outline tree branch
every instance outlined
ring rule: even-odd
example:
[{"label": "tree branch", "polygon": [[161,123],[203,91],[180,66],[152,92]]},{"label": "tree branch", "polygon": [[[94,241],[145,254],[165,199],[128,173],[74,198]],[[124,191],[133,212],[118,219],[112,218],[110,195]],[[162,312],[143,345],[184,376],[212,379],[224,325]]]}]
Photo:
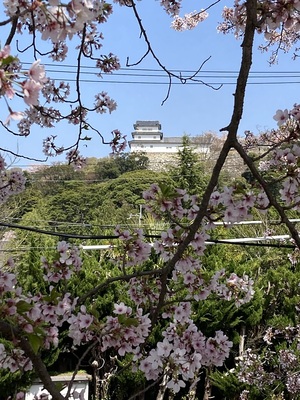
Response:
[{"label": "tree branch", "polygon": [[23,336],[21,331],[1,319],[0,324],[0,332],[3,337],[8,340],[13,342],[17,339],[19,343],[20,348],[24,351],[25,355],[30,359],[33,365],[34,369],[43,383],[45,388],[51,393],[53,400],[65,400],[64,396],[62,396],[56,386],[52,381],[46,367],[41,358],[40,355],[35,353],[27,338]]},{"label": "tree branch", "polygon": [[247,154],[240,143],[237,140],[234,147],[240,155],[248,167],[255,178],[259,183],[262,187],[266,194],[268,198],[270,203],[276,210],[280,216],[282,221],[287,227],[292,237],[299,248],[300,248],[300,240],[298,232],[294,224],[290,221],[285,212],[283,207],[281,207],[270,189],[269,185],[263,178],[260,174],[252,160]]},{"label": "tree branch", "polygon": [[247,0],[246,4],[247,12],[247,18],[244,39],[242,45],[242,57],[241,64],[236,87],[234,105],[231,121],[228,127],[223,129],[228,131],[228,134],[215,165],[209,182],[202,198],[197,216],[192,224],[186,237],[179,245],[176,252],[173,257],[168,263],[162,276],[162,286],[157,306],[152,318],[152,326],[156,323],[161,309],[164,305],[165,299],[167,292],[167,276],[174,268],[176,264],[183,255],[187,247],[194,238],[201,225],[203,220],[206,215],[211,195],[217,184],[222,169],[230,150],[235,145],[239,124],[242,116],[246,87],[249,74],[252,62],[252,58],[253,44],[256,26],[256,18],[257,0]]}]

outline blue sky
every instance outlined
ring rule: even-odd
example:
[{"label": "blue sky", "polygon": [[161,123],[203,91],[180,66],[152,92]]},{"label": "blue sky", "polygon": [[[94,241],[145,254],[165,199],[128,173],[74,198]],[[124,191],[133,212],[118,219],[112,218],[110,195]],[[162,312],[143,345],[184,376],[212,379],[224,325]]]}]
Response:
[{"label": "blue sky", "polygon": [[[142,20],[154,50],[163,65],[170,69],[196,71],[207,57],[211,58],[203,67],[202,72],[207,77],[202,79],[208,82],[221,82],[225,84],[217,91],[203,85],[176,84],[172,86],[170,96],[163,106],[161,104],[167,93],[168,77],[105,76],[99,79],[92,75],[83,74],[83,80],[90,80],[94,82],[82,82],[82,90],[87,101],[98,92],[105,91],[119,104],[117,110],[111,114],[90,116],[90,120],[103,134],[110,141],[110,131],[118,128],[130,140],[135,120],[159,120],[165,136],[179,136],[185,133],[195,136],[210,131],[217,132],[229,123],[233,106],[234,78],[240,66],[241,44],[232,34],[226,35],[217,33],[216,26],[221,20],[221,13],[223,6],[232,4],[223,2],[209,10],[209,18],[192,31],[176,32],[170,28],[171,18],[165,14],[158,1],[144,0],[137,3]],[[286,74],[278,76],[279,72],[299,71],[298,61],[292,61],[292,54],[281,54],[277,65],[270,67],[268,63],[269,53],[263,54],[255,48],[252,68],[255,78],[251,78],[247,91],[243,118],[240,128],[240,136],[246,130],[251,130],[255,133],[276,127],[272,117],[278,108],[289,108],[299,100],[300,73],[290,80],[299,83],[289,84],[269,84],[269,82],[287,82]],[[122,67],[125,67],[127,56],[133,64],[142,56],[147,48],[143,40],[139,37],[140,31],[131,9],[114,5],[114,13],[103,27],[104,38],[102,53],[114,52],[120,59]],[[50,134],[57,134],[61,138],[60,144],[70,144],[76,132],[76,127],[66,124],[54,131],[37,128],[30,137],[15,139],[3,133],[1,147],[10,146],[12,150],[33,157],[42,157],[41,145],[43,138]],[[109,146],[104,146],[95,138],[82,149],[82,153],[89,157],[102,157],[108,155],[110,151]],[[70,78],[73,67],[64,68],[63,64],[53,64],[48,67],[48,75],[58,80]],[[136,68],[157,70],[159,67],[150,55]],[[183,13],[192,11],[199,7],[199,1],[184,0]],[[71,66],[75,63],[75,52],[70,50],[70,57],[65,63]],[[29,55],[19,54],[21,60],[31,62],[33,58]],[[143,71],[144,75],[155,74],[163,75],[163,72],[151,72]],[[130,69],[119,71],[126,74],[138,72]],[[1,117],[8,113],[1,105]],[[146,81],[150,83],[144,85],[131,82]],[[257,45],[263,41],[263,37],[259,36]],[[212,76],[217,73],[219,77],[213,81]],[[117,83],[114,81],[130,81],[131,83]],[[210,4],[201,2],[202,8]],[[20,159],[19,164],[29,164]],[[52,63],[47,58],[44,63]],[[21,43],[25,36],[19,38]]]}]

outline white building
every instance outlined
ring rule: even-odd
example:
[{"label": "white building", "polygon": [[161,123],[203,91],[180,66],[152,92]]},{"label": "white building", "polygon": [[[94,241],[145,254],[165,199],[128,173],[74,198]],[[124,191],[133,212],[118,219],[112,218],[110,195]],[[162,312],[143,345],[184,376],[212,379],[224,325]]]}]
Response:
[{"label": "white building", "polygon": [[[71,391],[71,399],[89,400],[89,383],[91,380],[91,376],[86,374],[77,374],[74,380]],[[44,390],[44,385],[39,381],[35,381],[32,385],[28,392],[25,395],[25,400],[34,400],[38,398],[45,400],[50,400],[53,398],[45,388]],[[68,384],[73,376],[71,375],[65,375],[60,375],[51,377],[52,381],[61,384],[65,387],[61,391],[61,393],[64,397],[67,393],[68,388]]]},{"label": "white building", "polygon": [[[161,128],[159,121],[137,121],[134,125],[135,130],[131,133],[133,139],[128,142],[131,152],[142,151],[146,153],[177,153],[179,148],[182,147],[182,137],[164,137]],[[191,143],[195,148],[196,152],[202,153],[207,155],[210,151],[211,141],[211,136],[203,135],[205,136],[189,137]]]}]

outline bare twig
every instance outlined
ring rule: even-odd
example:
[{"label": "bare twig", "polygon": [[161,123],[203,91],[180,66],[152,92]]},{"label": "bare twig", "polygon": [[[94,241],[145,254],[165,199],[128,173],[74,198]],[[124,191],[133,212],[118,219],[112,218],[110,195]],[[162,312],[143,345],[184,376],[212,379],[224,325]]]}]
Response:
[{"label": "bare twig", "polygon": [[37,159],[32,157],[28,157],[14,152],[10,150],[4,148],[0,148],[0,151],[10,154],[15,157],[25,159],[31,161],[41,162],[45,162],[47,161],[47,157],[46,159]]},{"label": "bare twig", "polygon": [[92,342],[87,348],[82,355],[78,361],[76,366],[73,372],[72,377],[68,385],[68,390],[65,396],[65,399],[69,399],[71,392],[72,386],[79,369],[82,361],[86,356],[97,344],[97,342]]},{"label": "bare twig", "polygon": [[139,65],[150,53],[154,59],[162,70],[167,74],[169,81],[168,85],[167,94],[162,102],[162,106],[166,102],[169,97],[171,89],[172,83],[172,78],[179,79],[183,84],[190,80],[196,81],[214,90],[219,90],[222,86],[215,87],[212,85],[208,84],[201,80],[195,80],[196,75],[197,75],[205,64],[209,61],[210,57],[203,61],[201,65],[197,70],[197,71],[190,76],[185,78],[182,77],[181,74],[176,74],[172,72],[166,67],[162,63],[158,56],[156,54],[152,47],[151,42],[147,34],[137,9],[134,1],[130,1],[130,5],[127,5],[132,8],[136,19],[137,19],[139,27],[140,27],[141,35],[144,39],[147,45],[147,49],[143,56],[135,63],[129,63],[129,58],[127,58],[126,66],[129,67]]},{"label": "bare twig", "polygon": [[78,298],[77,304],[81,304],[88,298],[92,297],[100,292],[104,289],[106,288],[112,283],[120,281],[128,281],[133,278],[137,277],[150,276],[160,275],[163,271],[163,269],[158,269],[154,270],[151,270],[136,272],[130,274],[122,275],[119,276],[106,279],[104,282],[94,288],[84,295]]}]

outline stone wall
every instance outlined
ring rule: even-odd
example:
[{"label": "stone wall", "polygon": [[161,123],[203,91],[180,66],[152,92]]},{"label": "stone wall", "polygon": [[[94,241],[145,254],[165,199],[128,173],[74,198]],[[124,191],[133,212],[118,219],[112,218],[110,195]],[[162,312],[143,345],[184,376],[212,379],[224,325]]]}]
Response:
[{"label": "stone wall", "polygon": [[147,153],[146,155],[149,159],[149,169],[155,171],[166,171],[170,169],[172,167],[176,166],[177,162],[178,162],[178,158],[177,154],[159,153]]},{"label": "stone wall", "polygon": [[[175,167],[178,161],[178,154],[158,153],[148,153],[146,154],[149,159],[149,169],[155,171],[168,171],[171,167]],[[245,169],[243,161],[238,155],[235,150],[231,150],[227,159],[224,167],[224,171],[228,173],[232,178],[236,178],[241,176],[241,174]],[[199,154],[199,160],[203,162],[208,170],[212,170],[219,153],[217,151],[209,153],[210,155]]]}]

